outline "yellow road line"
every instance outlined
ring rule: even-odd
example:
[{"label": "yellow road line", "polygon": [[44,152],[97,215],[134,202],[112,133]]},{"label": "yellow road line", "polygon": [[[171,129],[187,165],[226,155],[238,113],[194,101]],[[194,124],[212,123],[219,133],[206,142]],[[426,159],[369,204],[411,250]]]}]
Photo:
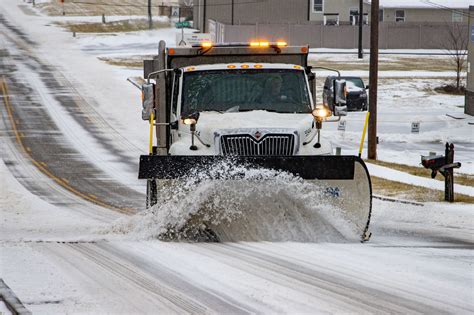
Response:
[{"label": "yellow road line", "polygon": [[119,208],[101,201],[95,198],[93,198],[81,192],[70,186],[67,180],[58,177],[53,174],[47,169],[45,167],[46,163],[36,161],[31,155],[31,149],[25,146],[21,138],[15,121],[13,115],[13,109],[10,104],[8,87],[4,76],[2,76],[2,80],[1,84],[3,97],[4,102],[6,106],[8,116],[12,126],[13,131],[15,135],[16,140],[21,149],[36,167],[45,175],[67,190],[75,195],[95,204],[118,212],[130,214],[136,212],[132,209],[128,208]]}]

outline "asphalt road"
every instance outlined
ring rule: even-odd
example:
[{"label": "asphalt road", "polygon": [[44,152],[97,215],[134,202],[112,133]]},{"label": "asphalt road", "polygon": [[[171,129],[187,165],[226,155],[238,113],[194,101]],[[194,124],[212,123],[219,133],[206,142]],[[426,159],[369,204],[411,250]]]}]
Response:
[{"label": "asphalt road", "polygon": [[[138,157],[133,161],[123,153],[131,150],[136,151],[134,146],[115,133],[114,129],[94,111],[92,106],[76,91],[72,83],[52,66],[44,63],[34,55],[34,49],[36,44],[12,24],[0,15],[0,42],[2,43],[0,51],[0,70],[7,90],[2,92],[7,95],[1,102],[3,145],[7,150],[2,150],[5,162],[15,176],[31,191],[58,204],[71,203],[59,197],[51,196],[53,192],[45,189],[42,183],[33,179],[19,166],[19,159],[26,160],[40,172],[77,197],[82,200],[121,212],[132,213],[144,208],[145,195],[110,177],[100,166],[107,167],[107,162],[99,160],[94,151],[90,151],[90,155],[86,156],[76,146],[88,146],[81,137],[80,130],[60,129],[57,124],[74,125],[92,138],[120,165],[136,174],[138,167]],[[61,108],[54,108],[53,103],[60,104]],[[71,142],[74,136],[77,142]],[[72,137],[65,133],[72,133]]]}]

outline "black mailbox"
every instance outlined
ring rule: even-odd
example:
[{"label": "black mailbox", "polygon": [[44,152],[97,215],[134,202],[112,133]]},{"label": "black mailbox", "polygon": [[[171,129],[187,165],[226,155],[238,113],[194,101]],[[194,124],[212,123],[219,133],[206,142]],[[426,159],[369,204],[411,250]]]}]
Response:
[{"label": "black mailbox", "polygon": [[452,144],[446,143],[445,156],[439,155],[421,156],[421,162],[424,167],[432,171],[431,175],[432,179],[436,177],[438,170],[445,178],[445,200],[450,202],[454,202],[454,178],[453,169],[462,167],[460,162],[454,162],[454,145]]},{"label": "black mailbox", "polygon": [[445,156],[439,155],[431,155],[429,156],[421,156],[421,162],[424,167],[432,170],[431,177],[434,178],[441,167],[442,167],[446,164],[446,160]]}]

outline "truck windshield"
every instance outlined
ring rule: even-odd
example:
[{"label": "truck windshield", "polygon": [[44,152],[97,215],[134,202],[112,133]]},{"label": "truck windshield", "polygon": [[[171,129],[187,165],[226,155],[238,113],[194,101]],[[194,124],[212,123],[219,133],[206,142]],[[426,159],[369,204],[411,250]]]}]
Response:
[{"label": "truck windshield", "polygon": [[240,111],[263,110],[273,111],[281,113],[311,113],[310,99],[303,71],[290,69],[238,69],[236,70],[216,70],[188,72],[184,74],[182,105],[182,113],[187,113],[195,111]]}]

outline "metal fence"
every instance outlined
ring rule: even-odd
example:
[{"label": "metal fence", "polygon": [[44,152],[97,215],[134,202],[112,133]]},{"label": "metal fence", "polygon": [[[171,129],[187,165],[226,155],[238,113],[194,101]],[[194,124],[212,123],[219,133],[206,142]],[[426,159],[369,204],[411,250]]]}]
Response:
[{"label": "metal fence", "polygon": [[[244,42],[261,38],[274,41],[283,39],[293,45],[308,45],[315,48],[357,48],[358,38],[358,27],[350,25],[328,26],[317,24],[264,24],[242,25],[227,25],[210,20],[209,24],[213,26],[209,28],[217,42]],[[451,24],[439,23],[391,23],[385,22],[380,24],[379,35],[379,48],[384,49],[445,49],[445,43],[450,40],[448,29],[455,27]],[[370,26],[363,26],[363,42],[364,48],[369,48]],[[465,22],[461,28],[464,37],[469,35],[468,26]]]}]

